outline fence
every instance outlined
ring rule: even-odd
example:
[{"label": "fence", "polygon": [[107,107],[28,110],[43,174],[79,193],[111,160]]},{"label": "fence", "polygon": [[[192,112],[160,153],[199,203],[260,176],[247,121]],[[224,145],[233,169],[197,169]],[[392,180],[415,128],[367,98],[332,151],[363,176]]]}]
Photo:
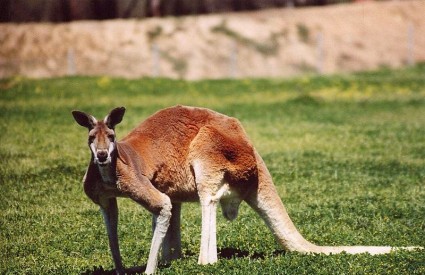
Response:
[{"label": "fence", "polygon": [[[161,45],[158,43],[152,43],[150,47],[150,73],[139,76],[162,77],[169,77],[171,76],[161,70],[161,66],[165,63],[169,62],[170,56],[165,51],[161,50]],[[239,66],[240,63],[239,50],[243,46],[232,40],[231,46],[229,48],[227,56],[224,62],[228,65],[224,67],[221,76],[224,78],[232,78],[245,77],[240,73]],[[315,62],[308,70],[300,71],[300,74],[307,72],[311,73],[322,74],[326,73],[324,66],[326,53],[325,45],[326,35],[322,32],[318,32],[314,40],[315,56]],[[415,24],[409,23],[406,31],[405,52],[404,64],[410,66],[416,64],[415,51]],[[78,71],[76,64],[78,57],[73,48],[68,48],[66,59],[66,70],[66,75],[70,76],[82,74],[86,73],[83,71]],[[31,61],[25,61],[32,63],[37,62],[37,60],[33,60]],[[184,75],[180,75],[180,77],[184,77]],[[207,74],[204,78],[208,78]]]},{"label": "fence", "polygon": [[[293,22],[292,27],[270,30],[270,23],[263,26],[269,30],[254,33],[260,37],[253,36],[236,29],[225,19],[215,19],[216,23],[208,29],[208,37],[202,39],[203,32],[197,36],[190,33],[182,33],[179,29],[191,28],[193,23],[189,17],[188,22],[172,21],[170,25],[154,22],[143,22],[77,23],[84,26],[85,34],[77,28],[72,37],[65,40],[48,36],[40,38],[35,34],[30,39],[24,35],[15,39],[17,43],[26,42],[26,50],[20,49],[21,45],[9,46],[11,52],[31,53],[25,56],[21,54],[5,57],[4,52],[0,47],[0,78],[21,75],[33,77],[41,77],[83,75],[105,75],[131,77],[167,77],[189,79],[214,78],[284,77],[310,73],[320,74],[372,69],[384,66],[394,67],[404,65],[411,65],[425,60],[425,55],[422,50],[425,46],[425,24],[416,22],[404,23],[395,30],[389,27],[385,35],[376,40],[383,45],[377,45],[369,41],[377,32],[361,37],[353,35],[347,38],[344,32],[337,34],[329,31],[329,27],[313,27],[314,23]],[[133,28],[134,31],[117,40],[107,26],[119,31]],[[59,30],[43,30],[45,35],[55,32],[61,34],[72,27],[65,25]],[[146,29],[144,33],[136,31],[140,26]],[[108,30],[100,34],[96,33],[98,28]],[[91,27],[95,33],[87,32]],[[12,28],[9,33],[15,33]]]}]

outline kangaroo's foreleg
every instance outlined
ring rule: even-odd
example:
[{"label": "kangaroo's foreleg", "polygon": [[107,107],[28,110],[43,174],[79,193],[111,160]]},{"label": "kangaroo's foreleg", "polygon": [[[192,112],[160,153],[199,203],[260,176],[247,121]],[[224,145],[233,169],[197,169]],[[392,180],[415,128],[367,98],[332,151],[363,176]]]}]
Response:
[{"label": "kangaroo's foreleg", "polygon": [[171,218],[169,227],[164,239],[162,247],[162,263],[168,263],[172,260],[177,259],[181,257],[181,233],[180,229],[181,207],[181,203],[172,203]]},{"label": "kangaroo's foreleg", "polygon": [[154,230],[146,269],[145,273],[150,274],[154,273],[157,266],[159,253],[160,249],[169,226],[171,215],[172,205],[169,197],[155,188],[149,180],[148,178],[142,175],[137,175],[130,169],[122,170],[127,173],[126,182],[120,182],[120,190],[129,197],[144,207],[154,215]]},{"label": "kangaroo's foreleg", "polygon": [[119,249],[118,234],[117,235],[118,217],[118,211],[117,202],[116,198],[110,198],[101,200],[100,205],[107,231],[109,242],[110,249],[115,266],[117,274],[124,274],[124,270]]},{"label": "kangaroo's foreleg", "polygon": [[161,246],[163,242],[169,226],[171,215],[171,202],[168,207],[164,207],[157,216],[155,214],[155,228],[152,239],[148,261],[145,273],[150,274],[154,273],[157,266],[158,261],[158,257]]}]

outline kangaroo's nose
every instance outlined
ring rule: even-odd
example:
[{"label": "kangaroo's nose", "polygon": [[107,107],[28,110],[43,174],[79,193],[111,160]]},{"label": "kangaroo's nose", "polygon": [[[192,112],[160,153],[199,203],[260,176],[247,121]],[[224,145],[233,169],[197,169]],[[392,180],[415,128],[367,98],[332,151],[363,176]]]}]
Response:
[{"label": "kangaroo's nose", "polygon": [[104,162],[106,161],[108,156],[108,152],[105,150],[101,150],[97,151],[97,157],[99,161],[100,162]]}]

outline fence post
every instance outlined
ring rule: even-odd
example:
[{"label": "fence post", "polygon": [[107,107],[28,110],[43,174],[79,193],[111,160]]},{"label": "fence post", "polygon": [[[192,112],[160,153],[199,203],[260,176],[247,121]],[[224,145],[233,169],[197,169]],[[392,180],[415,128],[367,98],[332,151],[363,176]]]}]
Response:
[{"label": "fence post", "polygon": [[323,74],[323,36],[322,32],[319,32],[317,35],[316,45],[317,59],[316,69],[318,74]]},{"label": "fence post", "polygon": [[238,62],[238,58],[237,43],[234,41],[232,41],[230,52],[229,61],[229,74],[231,78],[235,78],[237,76]]},{"label": "fence post", "polygon": [[67,72],[68,76],[72,76],[76,74],[75,57],[74,49],[70,47],[67,51]]},{"label": "fence post", "polygon": [[415,33],[414,24],[411,22],[409,22],[407,32],[407,64],[411,66],[415,64],[414,47],[414,31]]},{"label": "fence post", "polygon": [[152,63],[152,76],[154,77],[158,77],[160,74],[160,54],[159,47],[155,43],[151,45]]}]

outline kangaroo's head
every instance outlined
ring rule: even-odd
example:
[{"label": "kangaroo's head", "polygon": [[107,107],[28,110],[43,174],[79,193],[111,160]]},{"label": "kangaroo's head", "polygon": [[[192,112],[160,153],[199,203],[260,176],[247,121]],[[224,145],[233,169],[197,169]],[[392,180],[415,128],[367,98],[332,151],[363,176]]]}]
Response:
[{"label": "kangaroo's head", "polygon": [[101,166],[105,166],[111,163],[113,153],[116,149],[115,132],[115,126],[121,122],[125,112],[125,107],[120,107],[112,110],[104,119],[99,121],[93,116],[81,111],[72,111],[72,114],[76,122],[80,125],[88,129],[88,144],[91,151],[94,163]]}]

